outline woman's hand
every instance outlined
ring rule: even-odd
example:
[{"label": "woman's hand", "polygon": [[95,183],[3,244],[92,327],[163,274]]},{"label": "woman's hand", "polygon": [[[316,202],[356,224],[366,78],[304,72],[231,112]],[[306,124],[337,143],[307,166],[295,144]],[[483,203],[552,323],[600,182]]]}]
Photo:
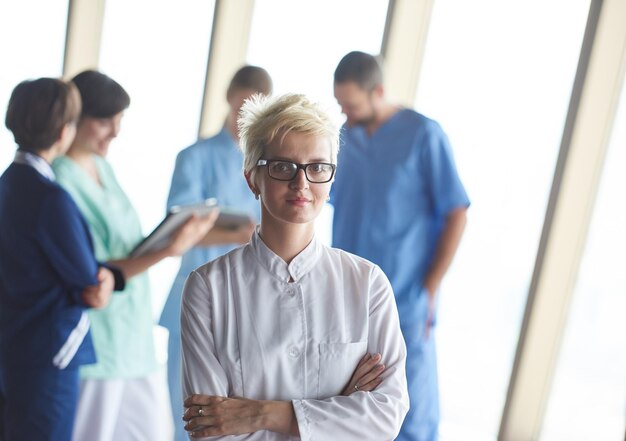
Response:
[{"label": "woman's hand", "polygon": [[206,236],[213,226],[219,214],[217,209],[203,217],[193,216],[189,219],[174,233],[173,237],[168,246],[158,250],[152,251],[137,257],[130,256],[120,259],[108,261],[109,264],[114,265],[122,272],[126,280],[142,273],[155,264],[168,257],[182,255]]},{"label": "woman's hand", "polygon": [[237,397],[231,398],[196,394],[188,397],[184,403],[186,409],[182,419],[187,422],[185,429],[194,437],[223,436],[250,433],[262,430],[266,430],[298,436],[299,432],[292,404],[288,401],[251,400]]},{"label": "woman's hand", "polygon": [[373,391],[382,381],[381,373],[385,370],[385,366],[379,363],[382,357],[379,353],[372,355],[367,352],[359,362],[350,380],[341,394],[346,396],[359,391]]},{"label": "woman's hand", "polygon": [[180,256],[201,241],[212,228],[219,214],[219,210],[216,209],[204,217],[193,216],[180,227],[174,235],[171,242],[166,250],[170,256]]},{"label": "woman's hand", "polygon": [[95,308],[104,308],[108,303],[112,294],[114,286],[114,277],[112,272],[108,268],[100,267],[97,274],[97,277],[99,284],[94,286],[90,286],[84,289],[81,295],[83,302],[90,307]]}]

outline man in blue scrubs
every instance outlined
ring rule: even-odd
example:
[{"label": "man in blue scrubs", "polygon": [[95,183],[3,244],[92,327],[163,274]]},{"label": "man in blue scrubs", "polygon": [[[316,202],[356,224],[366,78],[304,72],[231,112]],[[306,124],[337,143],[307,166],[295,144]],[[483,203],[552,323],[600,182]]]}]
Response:
[{"label": "man in blue scrubs", "polygon": [[375,57],[361,52],[351,52],[341,60],[334,73],[334,94],[347,119],[342,131],[342,144],[338,159],[338,167],[331,197],[334,208],[333,246],[349,251],[377,263],[389,277],[395,294],[403,333],[407,346],[407,375],[411,406],[397,440],[405,441],[433,441],[437,439],[439,416],[438,390],[434,335],[435,315],[438,289],[456,251],[464,229],[469,200],[457,172],[448,140],[438,123],[412,110],[393,105],[385,99],[381,66]]},{"label": "man in blue scrubs", "polygon": [[243,156],[238,145],[237,119],[239,111],[245,100],[256,94],[270,95],[272,88],[272,81],[266,70],[257,66],[245,65],[234,74],[226,93],[226,99],[229,105],[229,112],[219,133],[207,139],[203,139],[184,149],[178,154],[167,203],[168,207],[197,203],[209,198],[216,198],[220,207],[226,207],[250,215],[250,222],[234,228],[226,228],[216,225],[199,244],[183,255],[180,267],[161,315],[160,324],[169,329],[168,360],[168,380],[175,425],[175,441],[189,440],[180,418],[184,410],[182,392],[180,340],[180,308],[183,286],[190,272],[207,262],[228,252],[240,244],[248,242],[255,228],[259,215],[259,203],[249,189],[243,174]]}]

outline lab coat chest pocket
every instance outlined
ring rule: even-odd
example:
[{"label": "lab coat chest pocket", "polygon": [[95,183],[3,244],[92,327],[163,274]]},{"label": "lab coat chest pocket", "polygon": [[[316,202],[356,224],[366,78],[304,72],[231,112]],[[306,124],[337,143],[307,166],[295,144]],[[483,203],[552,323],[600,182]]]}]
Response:
[{"label": "lab coat chest pocket", "polygon": [[352,343],[320,343],[319,348],[319,357],[318,398],[323,399],[339,395],[347,384],[356,368],[359,361],[365,354],[367,350],[367,342],[354,342]]}]

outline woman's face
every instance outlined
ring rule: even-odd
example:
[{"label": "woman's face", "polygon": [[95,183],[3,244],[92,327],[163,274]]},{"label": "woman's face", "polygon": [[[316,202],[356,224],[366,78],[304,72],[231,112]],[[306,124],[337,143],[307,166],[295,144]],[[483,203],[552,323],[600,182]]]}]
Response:
[{"label": "woman's face", "polygon": [[[291,181],[280,181],[269,176],[267,166],[261,166],[256,169],[255,180],[262,204],[262,224],[272,223],[277,224],[303,224],[312,223],[320,212],[329,195],[331,182],[323,183],[312,183],[308,181],[303,170],[298,170],[296,175]],[[282,143],[278,139],[266,147],[262,159],[290,161],[299,164],[305,164],[321,162],[326,163],[331,163],[331,143],[328,138],[312,135],[290,132],[283,138]]]},{"label": "woman's face", "polygon": [[107,156],[110,143],[119,133],[123,112],[121,112],[109,118],[83,117],[79,123],[76,139],[74,144],[80,148],[103,157]]}]

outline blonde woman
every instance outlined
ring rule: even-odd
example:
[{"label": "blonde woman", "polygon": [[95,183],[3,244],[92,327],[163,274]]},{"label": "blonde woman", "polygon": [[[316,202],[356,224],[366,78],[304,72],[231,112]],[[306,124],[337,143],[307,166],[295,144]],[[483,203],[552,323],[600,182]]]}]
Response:
[{"label": "blonde woman", "polygon": [[240,141],[244,156],[244,174],[251,190],[261,203],[261,222],[250,243],[208,263],[191,273],[184,289],[181,316],[181,328],[186,428],[194,438],[245,434],[246,440],[392,440],[398,432],[409,406],[405,374],[405,350],[392,289],[385,275],[376,265],[354,255],[325,246],[315,239],[314,222],[328,197],[336,166],[339,133],[325,113],[302,95],[285,95],[273,99],[257,97],[244,103],[239,121]]}]

